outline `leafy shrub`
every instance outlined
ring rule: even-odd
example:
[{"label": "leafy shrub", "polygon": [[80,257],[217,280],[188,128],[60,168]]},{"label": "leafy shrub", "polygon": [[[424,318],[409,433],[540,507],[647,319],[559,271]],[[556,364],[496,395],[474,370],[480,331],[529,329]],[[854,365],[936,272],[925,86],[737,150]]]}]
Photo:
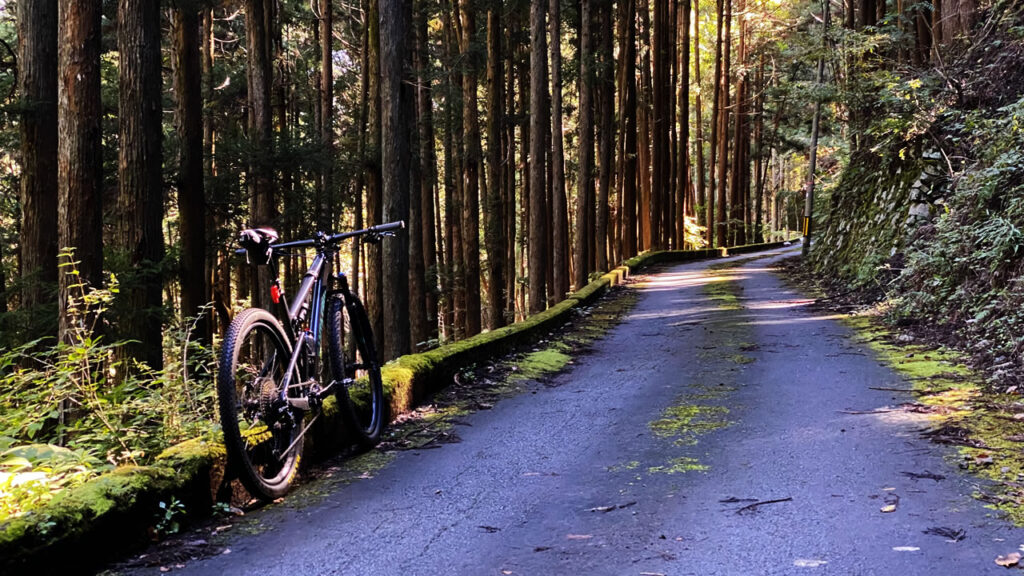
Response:
[{"label": "leafy shrub", "polygon": [[1020,336],[1024,331],[1024,313],[1020,312],[1024,297],[1019,286],[1024,280],[1024,143],[1024,102],[1023,98],[987,116],[980,112],[968,113],[962,125],[973,135],[970,147],[976,159],[962,174],[945,210],[932,227],[927,227],[907,249],[905,268],[896,287],[898,294],[892,311],[895,316],[927,319],[959,328],[965,334],[989,341],[994,355],[1019,354]]},{"label": "leafy shrub", "polygon": [[92,332],[117,290],[115,277],[105,289],[90,289],[82,285],[74,287],[70,306],[73,321],[68,341],[48,346],[36,341],[0,354],[0,419],[0,519],[28,511],[45,503],[57,491],[80,483],[119,464],[146,464],[168,445],[199,435],[215,426],[215,391],[211,383],[215,360],[212,351],[190,338],[196,320],[181,321],[165,331],[165,368],[157,372],[134,360],[119,361],[118,349],[123,343],[106,343]]}]

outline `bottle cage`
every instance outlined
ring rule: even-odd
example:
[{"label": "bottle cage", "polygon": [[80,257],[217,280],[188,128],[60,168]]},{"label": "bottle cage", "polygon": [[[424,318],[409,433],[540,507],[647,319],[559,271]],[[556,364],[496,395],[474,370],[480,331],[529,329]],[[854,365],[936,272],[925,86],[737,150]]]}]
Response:
[{"label": "bottle cage", "polygon": [[242,248],[246,250],[247,261],[252,264],[261,265],[266,265],[270,263],[273,253],[273,245],[279,238],[278,232],[271,228],[265,227],[263,228],[255,228],[242,230],[239,239],[239,243]]}]

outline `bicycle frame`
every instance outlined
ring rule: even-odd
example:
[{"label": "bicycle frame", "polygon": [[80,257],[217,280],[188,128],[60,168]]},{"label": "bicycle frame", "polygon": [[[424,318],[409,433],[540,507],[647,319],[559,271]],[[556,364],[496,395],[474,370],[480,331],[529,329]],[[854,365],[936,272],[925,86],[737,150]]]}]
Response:
[{"label": "bicycle frame", "polygon": [[[273,286],[278,293],[277,305],[280,310],[277,315],[282,319],[287,318],[287,322],[283,322],[288,337],[293,343],[293,350],[281,386],[280,398],[282,402],[304,410],[309,409],[309,398],[289,398],[288,393],[293,386],[318,385],[315,376],[318,372],[320,361],[320,348],[326,300],[329,294],[337,291],[331,289],[331,274],[332,260],[337,251],[332,244],[327,242],[322,234],[318,234],[316,256],[305,274],[295,295],[289,303],[284,289],[281,285],[275,255],[272,262]],[[298,242],[274,246],[275,250],[295,246]],[[307,359],[307,342],[312,343],[312,353]],[[314,388],[308,396],[314,397],[322,391]],[[297,377],[299,382],[293,383]]]}]

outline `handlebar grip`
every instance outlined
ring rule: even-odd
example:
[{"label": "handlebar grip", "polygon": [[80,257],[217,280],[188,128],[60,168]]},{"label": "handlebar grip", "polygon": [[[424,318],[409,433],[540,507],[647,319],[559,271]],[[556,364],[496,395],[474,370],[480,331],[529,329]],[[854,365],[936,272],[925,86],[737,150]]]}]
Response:
[{"label": "handlebar grip", "polygon": [[369,228],[368,231],[373,232],[379,233],[383,232],[387,232],[395,230],[405,229],[406,225],[404,221],[396,221],[394,222],[382,224]]}]

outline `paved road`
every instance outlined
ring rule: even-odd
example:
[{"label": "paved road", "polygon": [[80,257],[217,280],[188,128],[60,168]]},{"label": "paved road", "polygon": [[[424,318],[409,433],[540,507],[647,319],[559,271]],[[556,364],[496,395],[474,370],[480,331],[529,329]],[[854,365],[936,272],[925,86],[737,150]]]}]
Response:
[{"label": "paved road", "polygon": [[[422,452],[404,452],[372,478],[341,486],[307,508],[278,507],[258,513],[266,530],[254,535],[233,534],[228,542],[231,553],[188,563],[174,574],[533,575],[547,574],[626,575],[970,575],[1006,572],[993,561],[1024,544],[1024,532],[996,519],[971,496],[973,479],[960,475],[942,458],[950,452],[919,438],[924,422],[888,414],[851,414],[906,400],[868,387],[899,387],[901,378],[861,352],[847,328],[807,309],[766,267],[780,252],[730,271],[711,270],[709,262],[678,266],[649,277],[631,314],[589,353],[550,385],[499,402],[493,409],[471,415],[458,430],[461,442]],[[959,543],[924,531],[939,528],[965,532]],[[732,293],[714,280],[733,276]],[[912,478],[930,471],[943,479]]]}]

